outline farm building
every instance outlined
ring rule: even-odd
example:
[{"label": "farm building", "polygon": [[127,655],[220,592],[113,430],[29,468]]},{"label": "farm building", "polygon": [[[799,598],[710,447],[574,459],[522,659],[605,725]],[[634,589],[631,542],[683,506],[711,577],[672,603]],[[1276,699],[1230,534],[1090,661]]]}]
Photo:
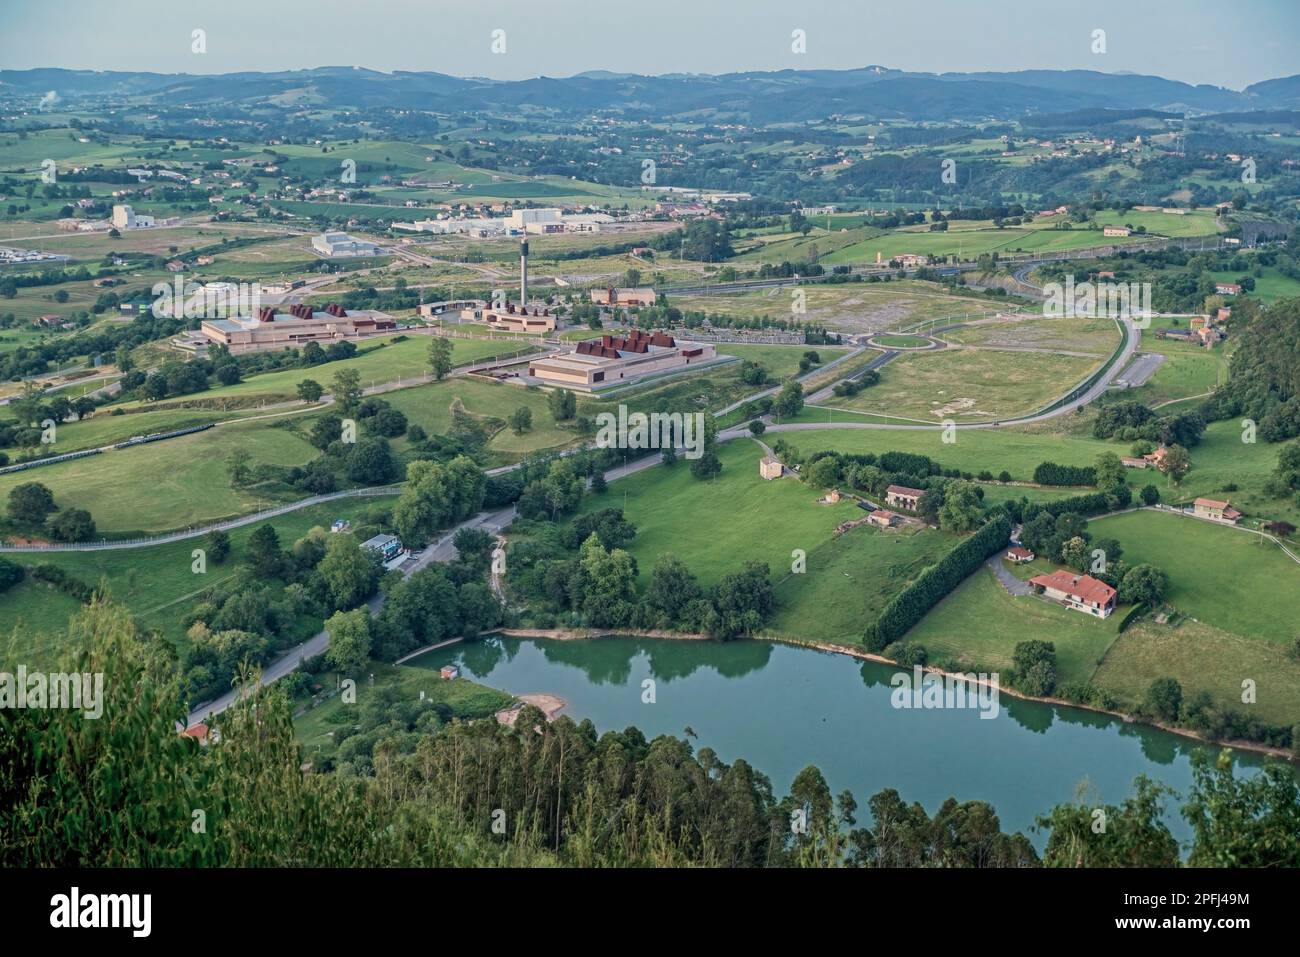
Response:
[{"label": "farm building", "polygon": [[772,480],[781,478],[784,472],[784,468],[781,462],[773,456],[769,454],[764,456],[760,462],[760,476],[766,480]]},{"label": "farm building", "polygon": [[890,485],[886,491],[886,503],[891,506],[915,512],[919,501],[924,494],[924,490],[894,485]]},{"label": "farm building", "polygon": [[1049,575],[1038,575],[1028,581],[1048,598],[1070,608],[1102,618],[1109,617],[1116,607],[1116,590],[1100,580],[1088,575],[1081,575],[1065,569],[1059,569]]},{"label": "farm building", "polygon": [[890,511],[882,509],[878,509],[870,514],[868,518],[869,523],[876,527],[887,528],[895,526],[900,519],[898,515]]},{"label": "farm building", "polygon": [[1105,226],[1103,229],[1103,235],[1107,237],[1126,237],[1130,236],[1131,232],[1129,228],[1121,226]]},{"label": "farm building", "polygon": [[1215,293],[1222,295],[1239,295],[1242,291],[1242,287],[1240,284],[1227,282],[1218,282],[1215,286]]},{"label": "farm building", "polygon": [[1193,507],[1193,512],[1196,517],[1215,521],[1235,524],[1241,520],[1242,513],[1231,506],[1229,502],[1200,497],[1194,500]]}]

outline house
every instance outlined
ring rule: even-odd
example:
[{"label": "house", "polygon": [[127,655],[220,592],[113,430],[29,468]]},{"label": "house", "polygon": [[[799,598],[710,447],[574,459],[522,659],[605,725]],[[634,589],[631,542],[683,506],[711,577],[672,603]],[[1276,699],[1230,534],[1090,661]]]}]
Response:
[{"label": "house", "polygon": [[181,272],[184,268],[184,263],[178,259],[171,259],[165,265],[166,269],[171,272]]},{"label": "house", "polygon": [[1152,465],[1145,456],[1141,457],[1129,456],[1123,456],[1121,459],[1122,464],[1127,468],[1145,469]]},{"label": "house", "polygon": [[890,485],[886,491],[886,503],[891,506],[911,511],[915,511],[921,497],[925,494],[924,490],[894,485]]},{"label": "house", "polygon": [[454,680],[460,677],[460,669],[455,665],[448,665],[441,668],[440,673],[441,678],[447,680]]},{"label": "house", "polygon": [[62,321],[62,316],[51,314],[45,314],[36,318],[35,323],[40,326],[49,327],[53,327],[59,325]]},{"label": "house", "polygon": [[1120,226],[1104,226],[1103,231],[1103,235],[1107,237],[1127,237],[1131,235],[1131,231],[1128,227]]},{"label": "house", "polygon": [[1034,552],[1027,548],[1017,545],[1008,549],[1005,556],[1008,561],[1017,564],[1022,564],[1032,561],[1036,557]]},{"label": "house", "polygon": [[1066,569],[1059,569],[1049,575],[1038,575],[1029,579],[1030,583],[1048,598],[1070,608],[1102,618],[1109,617],[1116,607],[1116,590],[1102,581],[1091,576],[1078,574]]},{"label": "house", "polygon": [[1097,275],[1098,280],[1110,279],[1114,279],[1116,275],[1114,271],[1100,271]]},{"label": "house", "polygon": [[781,478],[784,473],[784,468],[781,462],[773,456],[769,454],[764,456],[760,462],[760,476],[766,480],[772,480]]},{"label": "house", "polygon": [[1142,457],[1152,467],[1159,469],[1162,465],[1168,453],[1168,449],[1164,446],[1160,446],[1152,452],[1147,454]]},{"label": "house", "polygon": [[874,526],[882,528],[887,528],[892,527],[897,524],[900,518],[897,514],[887,510],[879,509],[868,515],[868,522]]},{"label": "house", "polygon": [[1219,282],[1215,286],[1215,293],[1223,295],[1239,295],[1242,291],[1242,287],[1239,283]]},{"label": "house", "polygon": [[211,731],[208,725],[204,723],[198,723],[180,732],[180,736],[196,740],[202,745],[208,745],[212,739]]},{"label": "house", "polygon": [[824,496],[819,499],[819,504],[835,504],[839,502],[841,498],[841,494],[837,488],[833,488],[827,492]]},{"label": "house", "polygon": [[1234,524],[1241,519],[1242,513],[1231,506],[1229,502],[1200,497],[1194,500],[1193,507],[1193,513],[1196,517],[1209,520]]},{"label": "house", "polygon": [[331,533],[339,533],[344,531],[350,527],[350,522],[345,519],[337,519],[332,524],[330,529]]}]

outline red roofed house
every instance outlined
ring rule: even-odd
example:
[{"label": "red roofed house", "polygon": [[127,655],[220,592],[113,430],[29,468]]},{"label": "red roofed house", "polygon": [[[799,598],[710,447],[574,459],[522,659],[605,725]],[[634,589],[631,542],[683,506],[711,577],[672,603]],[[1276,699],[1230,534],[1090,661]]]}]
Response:
[{"label": "red roofed house", "polygon": [[1040,589],[1045,596],[1070,608],[1103,618],[1109,617],[1116,607],[1116,590],[1100,580],[1087,575],[1079,575],[1065,569],[1059,569],[1049,575],[1039,575],[1030,579],[1030,584]]},{"label": "red roofed house", "polygon": [[1195,499],[1193,511],[1196,517],[1211,520],[1236,524],[1241,518],[1243,513],[1232,507],[1228,501],[1215,500],[1203,497]]},{"label": "red roofed house", "polygon": [[898,516],[894,513],[883,509],[879,509],[868,515],[868,522],[874,526],[884,528],[888,528],[894,526],[898,520]]},{"label": "red roofed house", "polygon": [[886,491],[886,503],[891,506],[911,511],[915,511],[920,498],[924,495],[924,490],[894,485],[890,485]]},{"label": "red roofed house", "polygon": [[211,738],[209,725],[203,723],[199,723],[188,728],[181,732],[181,736],[194,739],[205,745],[209,743]]},{"label": "red roofed house", "polygon": [[1006,559],[1017,564],[1025,563],[1031,561],[1036,557],[1034,552],[1029,549],[1022,546],[1012,546],[1006,553]]},{"label": "red roofed house", "polygon": [[1222,282],[1218,282],[1215,286],[1215,293],[1223,295],[1239,295],[1242,291],[1241,285],[1236,283]]}]

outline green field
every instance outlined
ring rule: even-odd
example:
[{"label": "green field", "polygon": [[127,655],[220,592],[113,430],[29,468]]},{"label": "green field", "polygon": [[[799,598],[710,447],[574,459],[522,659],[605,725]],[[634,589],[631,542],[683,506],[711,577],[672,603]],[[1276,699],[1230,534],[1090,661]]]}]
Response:
[{"label": "green field", "polygon": [[1300,635],[1300,567],[1275,545],[1251,533],[1177,515],[1146,510],[1094,520],[1093,534],[1116,538],[1124,548],[1124,560],[1130,563],[1149,562],[1165,570],[1171,582],[1167,600],[1183,613],[1219,629],[1282,645]]},{"label": "green field", "polygon": [[640,586],[648,584],[657,555],[670,552],[685,562],[704,584],[712,584],[750,559],[768,562],[774,582],[784,577],[791,569],[793,549],[804,549],[808,554],[830,539],[836,524],[865,514],[846,499],[834,505],[818,505],[819,492],[791,478],[765,482],[758,474],[758,464],[764,452],[757,443],[745,439],[722,444],[717,451],[724,467],[721,476],[704,483],[692,477],[686,459],[671,467],[657,466],[619,480],[603,495],[592,495],[584,501],[583,512],[608,507],[624,507],[626,517],[637,526],[637,533],[628,550],[637,558]]},{"label": "green field", "polygon": [[944,350],[902,354],[881,369],[879,383],[852,397],[828,397],[823,404],[833,408],[932,422],[951,420],[959,422],[1002,419],[1041,410],[1085,378],[1102,363],[1102,358],[1035,352],[1004,352],[967,348],[949,348]]},{"label": "green field", "polygon": [[[943,444],[941,430],[831,429],[782,433],[780,437],[806,454],[823,449],[850,452],[910,451],[928,455],[946,467],[975,472],[987,470],[997,475],[1005,468],[1016,480],[1028,480],[1039,463],[1046,461],[1079,466],[1092,465],[1103,450],[1127,456],[1129,444],[1092,439],[1086,416],[1077,429],[1072,428],[1075,416],[1067,416],[1033,427],[959,430],[953,444]],[[1191,449],[1192,468],[1178,487],[1156,472],[1142,471],[1130,475],[1130,484],[1136,487],[1154,483],[1166,501],[1188,502],[1201,495],[1227,496],[1250,517],[1284,519],[1300,526],[1300,510],[1291,498],[1279,499],[1267,495],[1263,488],[1275,467],[1280,446],[1260,442],[1244,444],[1239,422],[1233,420],[1210,423],[1200,444]],[[795,422],[826,422],[824,409],[805,409]],[[1236,492],[1223,491],[1229,483],[1239,486]],[[836,413],[836,421],[844,421],[850,414]],[[769,431],[769,441],[777,436]]]},{"label": "green field", "polygon": [[806,572],[792,575],[786,567],[776,586],[778,610],[764,631],[790,639],[860,645],[865,625],[875,619],[886,604],[927,567],[936,563],[956,542],[956,537],[934,529],[917,530],[908,528],[886,531],[863,525],[807,551]]},{"label": "green field", "polygon": [[990,570],[981,568],[938,604],[917,626],[907,633],[906,640],[920,643],[929,651],[931,662],[951,664],[962,670],[1009,672],[1016,643],[1034,638],[1054,642],[1056,649],[1060,682],[1087,681],[1104,652],[1116,636],[1123,608],[1103,621],[1031,596],[1013,597],[1000,584]]},{"label": "green field", "polygon": [[[181,622],[185,610],[200,599],[200,593],[232,576],[239,566],[247,539],[261,523],[276,527],[283,547],[287,547],[315,526],[327,527],[338,517],[356,521],[367,509],[394,501],[392,497],[344,499],[295,511],[230,531],[232,552],[220,566],[210,562],[204,575],[192,572],[192,550],[204,546],[202,537],[123,551],[28,553],[6,553],[4,558],[28,566],[53,563],[90,585],[107,584],[111,596],[131,609],[146,628],[158,628],[166,639],[179,646],[185,639]],[[29,577],[22,583],[0,594],[0,637],[17,636],[11,650],[28,661],[51,661],[55,638],[64,638],[68,616],[81,606],[71,597]]]},{"label": "green field", "polygon": [[930,344],[928,340],[919,336],[900,334],[880,334],[873,337],[871,341],[874,345],[892,348],[911,349],[923,349]]},{"label": "green field", "polygon": [[[1224,631],[1191,619],[1181,619],[1165,626],[1149,620],[1140,621],[1122,634],[1109,649],[1093,680],[1127,705],[1140,702],[1152,681],[1170,676],[1178,680],[1187,699],[1196,692],[1207,691],[1220,707],[1239,712],[1249,710],[1250,714],[1270,723],[1288,725],[1300,718],[1300,664],[1276,644]],[[1248,706],[1242,703],[1242,682],[1247,679],[1257,682],[1257,703]]]},{"label": "green field", "polygon": [[264,421],[226,425],[195,434],[46,466],[36,470],[0,476],[0,497],[6,496],[17,485],[36,480],[51,489],[59,506],[90,510],[100,533],[123,537],[136,532],[153,533],[207,523],[249,512],[274,501],[256,488],[232,489],[223,462],[236,447],[248,451],[254,464],[301,465],[320,454],[305,440],[287,429],[270,427]]}]

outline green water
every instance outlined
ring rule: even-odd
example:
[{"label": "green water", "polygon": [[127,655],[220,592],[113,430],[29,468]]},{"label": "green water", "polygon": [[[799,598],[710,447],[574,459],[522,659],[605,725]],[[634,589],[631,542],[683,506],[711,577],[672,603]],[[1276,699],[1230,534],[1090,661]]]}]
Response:
[{"label": "green water", "polygon": [[[1035,817],[1086,789],[1090,803],[1117,803],[1130,793],[1132,780],[1141,773],[1185,793],[1191,781],[1190,753],[1207,748],[1186,738],[1079,709],[1057,707],[1001,696],[997,717],[982,719],[978,710],[894,708],[890,680],[900,669],[830,653],[760,641],[716,642],[621,638],[575,641],[494,638],[444,648],[415,660],[413,666],[435,668],[454,661],[474,680],[516,694],[549,692],[566,700],[565,716],[591,719],[600,732],[638,726],[649,738],[663,733],[681,737],[689,726],[698,736],[695,745],[711,747],[726,763],[742,757],[770,777],[776,794],[786,794],[795,775],[809,764],[820,768],[834,793],[849,788],[862,806],[877,791],[890,786],[933,813],[946,798],[989,801],[1007,831],[1022,830],[1041,847],[1043,836],[1029,833]],[[1191,833],[1174,808],[1166,817],[1176,836],[1185,841]],[[1238,753],[1239,774],[1260,767],[1266,758]],[[646,701],[646,680],[653,681],[653,704]]]}]

